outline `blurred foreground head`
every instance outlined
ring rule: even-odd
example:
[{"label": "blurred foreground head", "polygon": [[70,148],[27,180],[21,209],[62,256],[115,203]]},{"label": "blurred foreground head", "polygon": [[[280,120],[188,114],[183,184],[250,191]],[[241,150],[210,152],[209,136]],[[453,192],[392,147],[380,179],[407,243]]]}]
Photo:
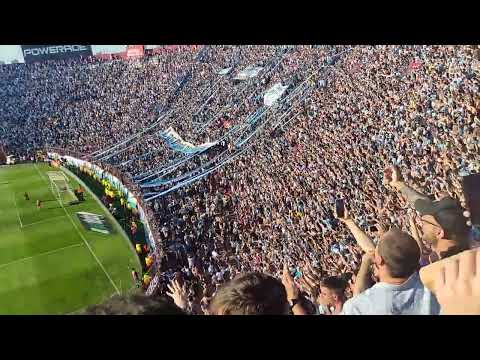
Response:
[{"label": "blurred foreground head", "polygon": [[289,306],[286,291],[282,283],[271,276],[262,273],[254,272],[250,272],[239,276],[222,286],[217,292],[210,306],[210,313],[218,315],[283,315],[289,313]]},{"label": "blurred foreground head", "polygon": [[167,299],[160,297],[152,296],[148,296],[141,294],[133,294],[131,295],[116,295],[100,305],[95,305],[87,308],[83,314],[88,315],[184,315],[185,313],[174,304]]}]

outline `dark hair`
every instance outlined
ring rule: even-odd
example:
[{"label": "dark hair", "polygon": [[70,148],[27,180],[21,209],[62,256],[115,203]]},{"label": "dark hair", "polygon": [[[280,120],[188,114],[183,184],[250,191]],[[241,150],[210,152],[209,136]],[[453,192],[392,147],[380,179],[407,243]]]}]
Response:
[{"label": "dark hair", "polygon": [[299,303],[309,316],[310,315],[314,315],[316,312],[316,308],[315,304],[306,297],[306,294],[300,293],[298,301]]},{"label": "dark hair", "polygon": [[212,314],[235,315],[277,315],[288,314],[288,304],[286,290],[280,281],[268,275],[257,272],[251,272],[239,276],[222,286],[218,291],[212,301],[210,308]]},{"label": "dark hair", "polygon": [[91,306],[84,311],[83,314],[88,315],[186,315],[183,311],[170,301],[162,297],[154,296],[148,296],[141,294],[133,294],[131,295],[116,295],[111,298],[102,304]]},{"label": "dark hair", "polygon": [[347,281],[343,278],[339,276],[331,276],[327,277],[321,281],[321,286],[329,289],[335,293],[339,296],[343,295],[347,285]]},{"label": "dark hair", "polygon": [[378,244],[378,252],[385,262],[391,276],[395,278],[404,278],[408,277],[418,270],[420,257],[420,250],[418,245],[414,239],[409,234],[402,231],[397,228],[392,228],[385,234]]}]

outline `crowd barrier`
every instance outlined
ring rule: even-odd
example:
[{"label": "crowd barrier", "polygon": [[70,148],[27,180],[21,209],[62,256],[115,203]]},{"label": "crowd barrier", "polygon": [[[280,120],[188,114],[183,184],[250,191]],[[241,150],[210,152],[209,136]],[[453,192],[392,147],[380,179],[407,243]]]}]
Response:
[{"label": "crowd barrier", "polygon": [[146,240],[151,248],[154,250],[156,249],[156,244],[146,215],[142,207],[134,194],[115,176],[109,172],[103,169],[99,166],[91,163],[85,160],[79,159],[68,155],[64,155],[54,152],[47,152],[48,158],[56,160],[62,159],[69,165],[79,168],[87,169],[94,174],[100,179],[104,179],[108,181],[115,190],[122,194],[126,201],[132,209],[136,209],[139,215],[140,220],[144,227]]}]

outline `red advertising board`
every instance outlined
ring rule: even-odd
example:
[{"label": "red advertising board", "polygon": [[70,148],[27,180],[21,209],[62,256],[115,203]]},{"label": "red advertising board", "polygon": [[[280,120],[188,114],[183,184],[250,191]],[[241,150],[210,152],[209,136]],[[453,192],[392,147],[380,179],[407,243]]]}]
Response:
[{"label": "red advertising board", "polygon": [[144,55],[144,45],[128,45],[126,55],[128,58],[137,57],[143,57]]}]

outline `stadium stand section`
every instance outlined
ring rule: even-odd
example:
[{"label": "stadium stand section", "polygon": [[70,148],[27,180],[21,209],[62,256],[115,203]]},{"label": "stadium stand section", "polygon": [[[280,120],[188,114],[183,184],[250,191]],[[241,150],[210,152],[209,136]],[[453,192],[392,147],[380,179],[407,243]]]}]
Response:
[{"label": "stadium stand section", "polygon": [[[180,46],[148,49],[147,56],[116,60],[91,57],[0,66],[0,125],[5,129],[4,146],[18,156],[29,156],[40,149],[85,160],[117,176],[142,206],[154,243],[148,255],[154,258],[152,277],[145,288],[147,295],[170,295],[184,311],[195,314],[214,313],[256,313],[250,308],[236,308],[228,286],[242,288],[247,299],[250,291],[283,293],[276,287],[282,281],[292,313],[367,313],[364,303],[386,294],[379,291],[379,283],[408,287],[396,308],[401,309],[411,298],[408,289],[419,289],[432,306],[407,308],[396,313],[437,314],[440,308],[433,292],[423,287],[416,269],[405,271],[408,260],[423,266],[446,257],[426,235],[425,218],[412,200],[413,188],[430,195],[433,204],[448,197],[467,210],[460,177],[480,172],[479,63],[477,46]],[[388,244],[412,242],[421,248],[417,258],[409,252],[391,255]],[[354,228],[344,225],[344,219],[333,211],[337,198],[345,198]],[[467,227],[469,244],[461,250],[475,247],[479,228],[469,222]],[[389,256],[405,258],[401,271],[386,260]],[[447,229],[433,218],[434,226]],[[378,313],[395,313],[381,308]],[[375,275],[368,269],[375,263]],[[378,282],[371,289],[366,283]]]}]

